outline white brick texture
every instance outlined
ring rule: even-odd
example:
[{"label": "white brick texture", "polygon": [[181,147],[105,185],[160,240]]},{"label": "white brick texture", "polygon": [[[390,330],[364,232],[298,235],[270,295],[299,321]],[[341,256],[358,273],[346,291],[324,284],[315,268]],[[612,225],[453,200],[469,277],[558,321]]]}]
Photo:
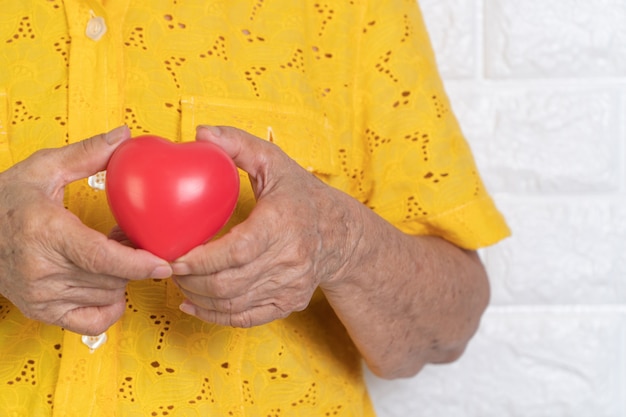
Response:
[{"label": "white brick texture", "polygon": [[492,282],[492,301],[479,330],[462,359],[450,365],[429,366],[415,378],[386,382],[366,374],[379,417],[626,417],[626,0],[419,0],[455,112],[460,121],[487,186],[513,229],[513,237],[481,252]]},{"label": "white brick texture", "polygon": [[497,78],[511,78],[516,79],[535,78],[590,77],[621,77],[626,71],[626,55],[623,50],[626,43],[626,9],[623,0],[597,0],[593,1],[579,0],[484,0],[485,36],[485,65],[488,75]]},{"label": "white brick texture", "polygon": [[624,329],[623,314],[618,311],[575,308],[533,308],[492,309],[488,311],[479,332],[462,359],[451,365],[427,367],[419,376],[407,381],[384,382],[371,378],[371,391],[380,416],[459,417],[610,417],[623,416],[623,350],[621,346]]}]

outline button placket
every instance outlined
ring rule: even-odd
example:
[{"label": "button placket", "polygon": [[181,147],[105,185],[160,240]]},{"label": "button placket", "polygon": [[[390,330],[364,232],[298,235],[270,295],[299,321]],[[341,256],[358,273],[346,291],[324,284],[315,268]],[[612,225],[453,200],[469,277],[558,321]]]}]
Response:
[{"label": "button placket", "polygon": [[[97,16],[93,10],[90,10],[90,18],[86,26],[85,35],[94,41],[98,41],[107,33],[107,27],[105,19],[101,16]],[[103,333],[97,336],[91,336],[83,335],[81,338],[82,343],[88,347],[92,353],[97,349],[106,343],[108,338],[106,333]],[[105,172],[100,172],[89,177],[88,182],[93,189],[104,190],[105,186]]]}]

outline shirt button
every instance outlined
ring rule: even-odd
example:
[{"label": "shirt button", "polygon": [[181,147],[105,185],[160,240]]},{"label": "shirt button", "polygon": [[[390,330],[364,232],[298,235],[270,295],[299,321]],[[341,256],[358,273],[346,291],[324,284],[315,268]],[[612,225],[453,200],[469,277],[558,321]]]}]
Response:
[{"label": "shirt button", "polygon": [[107,32],[107,27],[104,18],[97,16],[92,16],[87,25],[86,30],[86,36],[95,41],[97,41],[101,39],[103,35]]},{"label": "shirt button", "polygon": [[97,336],[89,336],[83,335],[81,338],[83,344],[89,348],[91,353],[95,352],[95,350],[102,346],[106,343],[108,338],[106,333],[103,333]]},{"label": "shirt button", "polygon": [[104,191],[106,187],[106,173],[107,172],[104,171],[100,172],[96,173],[98,174],[93,175],[88,178],[88,184],[92,189],[97,190]]}]

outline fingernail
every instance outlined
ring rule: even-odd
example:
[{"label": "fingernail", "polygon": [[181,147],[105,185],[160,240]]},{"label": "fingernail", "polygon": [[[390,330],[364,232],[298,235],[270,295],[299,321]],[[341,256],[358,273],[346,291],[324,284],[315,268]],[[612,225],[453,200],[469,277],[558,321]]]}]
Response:
[{"label": "fingernail", "polygon": [[105,136],[106,141],[109,145],[113,145],[117,143],[127,136],[129,135],[129,129],[127,125],[123,125],[116,128],[109,132]]},{"label": "fingernail", "polygon": [[197,315],[196,314],[196,310],[195,306],[186,300],[179,306],[179,308],[183,313],[193,316]]},{"label": "fingernail", "polygon": [[173,274],[172,268],[168,265],[161,265],[154,269],[152,273],[151,274],[151,278],[159,279],[163,279],[168,278]]},{"label": "fingernail", "polygon": [[198,129],[204,129],[208,130],[210,134],[217,137],[221,136],[222,132],[222,129],[218,126],[205,125],[202,125],[198,126]]}]

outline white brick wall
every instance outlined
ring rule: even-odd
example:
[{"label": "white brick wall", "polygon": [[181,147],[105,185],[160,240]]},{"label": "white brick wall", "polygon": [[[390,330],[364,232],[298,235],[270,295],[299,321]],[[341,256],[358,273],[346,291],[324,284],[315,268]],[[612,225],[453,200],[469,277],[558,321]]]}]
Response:
[{"label": "white brick wall", "polygon": [[477,335],[462,358],[452,365],[428,367],[415,378],[390,382],[367,376],[379,417],[626,417],[626,0],[420,0],[452,103],[471,145],[488,188],[509,220],[515,236],[482,252],[492,280],[492,301]]}]

